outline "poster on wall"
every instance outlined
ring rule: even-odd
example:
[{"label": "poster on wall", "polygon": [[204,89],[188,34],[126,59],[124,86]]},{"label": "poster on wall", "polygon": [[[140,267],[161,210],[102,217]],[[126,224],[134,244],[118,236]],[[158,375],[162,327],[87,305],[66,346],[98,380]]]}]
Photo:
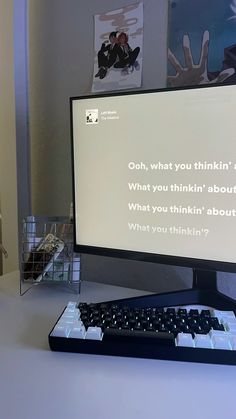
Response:
[{"label": "poster on wall", "polygon": [[169,0],[169,7],[168,38],[168,68],[167,85],[171,87],[219,83],[236,83],[236,77],[236,0],[212,0],[207,2],[204,0]]},{"label": "poster on wall", "polygon": [[143,2],[137,3],[125,6],[119,9],[107,12],[94,16],[95,34],[94,45],[94,67],[92,87],[92,92],[99,92],[141,87],[142,79],[143,34]]}]

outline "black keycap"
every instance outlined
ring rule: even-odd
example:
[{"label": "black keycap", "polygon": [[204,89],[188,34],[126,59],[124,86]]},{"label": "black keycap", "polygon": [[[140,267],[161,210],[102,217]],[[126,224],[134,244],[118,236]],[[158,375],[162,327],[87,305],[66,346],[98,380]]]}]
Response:
[{"label": "black keycap", "polygon": [[175,316],[176,314],[176,312],[174,308],[168,308],[166,311],[166,313],[170,316]]},{"label": "black keycap", "polygon": [[186,322],[186,318],[182,317],[184,318],[179,318],[177,322],[176,323],[181,326],[184,325],[186,325],[187,321]]},{"label": "black keycap", "polygon": [[154,327],[152,326],[148,326],[146,329],[146,331],[155,331]]},{"label": "black keycap", "polygon": [[130,310],[131,309],[127,306],[123,306],[121,309],[124,314],[129,312]]},{"label": "black keycap", "polygon": [[80,312],[81,315],[88,315],[89,314],[89,310],[84,308],[85,309],[81,309]]},{"label": "black keycap", "polygon": [[136,309],[138,308],[134,309],[134,312],[133,310],[135,317],[140,315],[140,309]]},{"label": "black keycap", "polygon": [[87,308],[87,303],[79,303],[78,307],[80,310],[84,308]]},{"label": "black keycap", "polygon": [[189,326],[185,324],[186,325],[182,325],[180,328],[181,332],[186,333],[190,333],[189,330],[190,330]]},{"label": "black keycap", "polygon": [[104,328],[110,326],[111,322],[107,320],[103,320],[102,323]]},{"label": "black keycap", "polygon": [[185,309],[178,309],[178,316],[187,316],[187,310]]},{"label": "black keycap", "polygon": [[211,316],[210,310],[202,310],[201,313],[201,317],[208,318],[212,317]]},{"label": "black keycap", "polygon": [[155,311],[156,314],[158,315],[162,315],[164,313],[164,309],[162,308],[157,308]]},{"label": "black keycap", "polygon": [[210,326],[204,326],[203,324],[202,329],[204,333],[204,334],[208,334],[210,332],[211,328]]},{"label": "black keycap", "polygon": [[112,317],[110,315],[106,315],[104,318],[105,321],[110,322],[112,321]]},{"label": "black keycap", "polygon": [[198,317],[199,315],[199,311],[196,309],[190,309],[189,314],[189,316],[194,317]]},{"label": "black keycap", "polygon": [[189,326],[189,327],[193,328],[194,327],[198,324],[197,319],[191,318],[189,318],[187,322],[187,323]]},{"label": "black keycap", "polygon": [[138,330],[143,331],[143,327],[140,325],[135,325],[134,330],[137,331]]},{"label": "black keycap", "polygon": [[194,332],[197,334],[201,334],[202,330],[201,326],[197,325],[196,324],[193,328]]},{"label": "black keycap", "polygon": [[121,327],[122,330],[130,330],[130,326],[126,324],[122,324]]},{"label": "black keycap", "polygon": [[160,319],[162,320],[162,322],[168,321],[170,317],[170,315],[166,313],[165,313],[161,316],[160,315]]},{"label": "black keycap", "polygon": [[118,329],[118,325],[113,323],[114,324],[110,324],[109,328],[112,329]]},{"label": "black keycap", "polygon": [[119,326],[117,327],[121,327],[123,323],[123,319],[117,319],[116,324]]},{"label": "black keycap", "polygon": [[130,321],[129,319],[129,323],[128,321],[130,327],[133,328],[134,328],[136,324],[136,320],[132,319]]},{"label": "black keycap", "polygon": [[103,303],[101,304],[99,305],[101,306],[99,306],[101,310],[106,310],[108,306],[106,305],[108,304]]},{"label": "black keycap", "polygon": [[155,330],[159,329],[157,328],[161,326],[161,322],[156,320],[151,323],[152,325],[155,329]]},{"label": "black keycap", "polygon": [[104,341],[108,340],[125,342],[143,343],[143,344],[148,343],[153,343],[157,345],[175,346],[175,338],[172,333],[152,332],[135,330],[131,331],[122,329],[104,329],[104,335],[103,339]]},{"label": "black keycap", "polygon": [[97,304],[91,303],[88,305],[88,308],[91,310],[95,310],[93,309],[97,308]]},{"label": "black keycap", "polygon": [[148,321],[146,320],[141,320],[141,322],[140,322],[143,329],[146,329],[148,326]]},{"label": "black keycap", "polygon": [[211,317],[209,320],[209,325],[214,329],[219,326],[219,322],[218,318],[214,317]]},{"label": "black keycap", "polygon": [[208,327],[210,324],[209,319],[207,318],[202,318],[199,323],[202,327]]},{"label": "black keycap", "polygon": [[158,327],[158,331],[161,332],[168,333],[169,330],[168,329],[165,325],[161,324],[163,325],[161,325]]},{"label": "black keycap", "polygon": [[101,320],[99,316],[94,316],[92,320],[93,324],[94,325],[98,325],[98,322],[99,324]]},{"label": "black keycap", "polygon": [[212,330],[217,330],[224,331],[225,329],[223,325],[221,324],[215,324],[212,328],[214,329]]}]

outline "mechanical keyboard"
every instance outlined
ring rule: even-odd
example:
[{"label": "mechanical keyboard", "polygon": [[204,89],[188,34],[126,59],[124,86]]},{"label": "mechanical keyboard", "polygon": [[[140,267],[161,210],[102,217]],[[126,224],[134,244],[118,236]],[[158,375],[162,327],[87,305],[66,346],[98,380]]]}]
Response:
[{"label": "mechanical keyboard", "polygon": [[93,304],[69,302],[67,306],[53,328],[49,335],[49,345],[51,350],[68,352],[148,358],[222,364],[236,364],[236,317],[234,311],[225,311],[201,307],[170,307],[166,308],[160,307],[134,307],[122,304],[122,300],[116,300],[120,303],[108,302]]}]

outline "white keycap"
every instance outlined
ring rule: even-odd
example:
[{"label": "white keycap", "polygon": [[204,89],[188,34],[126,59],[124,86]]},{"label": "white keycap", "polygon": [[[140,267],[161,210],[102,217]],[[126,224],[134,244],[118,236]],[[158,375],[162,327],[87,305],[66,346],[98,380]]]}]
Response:
[{"label": "white keycap", "polygon": [[60,325],[66,325],[71,328],[74,327],[76,327],[83,326],[83,322],[77,319],[63,318],[61,317],[58,322],[57,324]]},{"label": "white keycap", "polygon": [[232,350],[236,350],[236,335],[232,335],[230,338],[230,345],[231,343]]},{"label": "white keycap", "polygon": [[209,335],[206,335],[196,334],[194,340],[196,349],[197,348],[208,348],[212,349],[213,346],[212,343],[211,339]]},{"label": "white keycap", "polygon": [[224,335],[214,335],[212,338],[212,342],[214,350],[215,349],[225,349],[230,350],[231,348],[230,339],[227,333]]},{"label": "white keycap", "polygon": [[213,338],[215,336],[223,336],[227,335],[227,332],[219,330],[215,330],[211,329],[209,333],[210,337]]},{"label": "white keycap", "polygon": [[176,338],[176,342],[177,346],[194,347],[195,347],[195,344],[191,334],[189,333],[178,333],[177,337]]},{"label": "white keycap", "polygon": [[77,304],[78,303],[74,302],[70,301],[69,303],[68,301],[67,308],[76,308]]},{"label": "white keycap", "polygon": [[85,327],[81,324],[82,325],[77,325],[73,327],[72,328],[70,331],[69,337],[71,338],[84,339],[85,337],[86,331]]},{"label": "white keycap", "polygon": [[76,321],[75,319],[71,318],[65,318],[61,317],[58,321],[58,323],[57,324],[61,326],[65,325],[65,326],[67,325],[69,327],[73,326]]},{"label": "white keycap", "polygon": [[222,319],[226,319],[227,317],[228,321],[230,319],[235,319],[235,315],[233,311],[227,311],[213,310],[213,316],[218,318],[221,323]]},{"label": "white keycap", "polygon": [[51,334],[52,336],[61,337],[68,337],[71,329],[70,326],[61,324],[57,324],[54,328]]},{"label": "white keycap", "polygon": [[236,333],[236,321],[227,321],[223,323],[225,328],[228,332]]},{"label": "white keycap", "polygon": [[62,315],[62,317],[73,318],[78,318],[79,320],[80,316],[80,310],[78,309],[65,309],[65,310]]},{"label": "white keycap", "polygon": [[85,336],[85,339],[96,340],[102,340],[103,335],[102,330],[100,327],[88,327],[87,332]]}]

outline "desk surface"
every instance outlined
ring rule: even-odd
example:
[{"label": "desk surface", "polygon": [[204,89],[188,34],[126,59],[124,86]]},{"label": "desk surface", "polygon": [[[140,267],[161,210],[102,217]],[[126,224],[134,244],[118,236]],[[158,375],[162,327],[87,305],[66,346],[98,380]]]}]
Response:
[{"label": "desk surface", "polygon": [[[36,286],[23,296],[19,296],[19,276],[16,272],[0,278],[0,398],[1,418],[20,419],[56,419],[75,418],[88,419],[92,418],[105,419],[138,419],[151,418],[170,419],[176,418],[187,419],[211,418],[218,419],[234,417],[234,408],[236,381],[236,366],[210,365],[165,361],[51,352],[48,347],[47,336],[67,302],[76,298],[71,292],[43,285]],[[92,283],[82,283],[81,301],[99,301],[115,298],[129,297],[140,293],[133,290]]]}]

